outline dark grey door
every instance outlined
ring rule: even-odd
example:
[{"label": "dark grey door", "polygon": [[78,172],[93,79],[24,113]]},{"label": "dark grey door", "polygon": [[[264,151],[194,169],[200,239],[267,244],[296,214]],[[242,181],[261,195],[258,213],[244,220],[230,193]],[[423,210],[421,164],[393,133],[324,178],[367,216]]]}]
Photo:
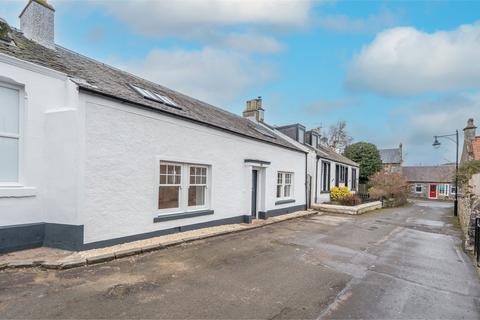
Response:
[{"label": "dark grey door", "polygon": [[252,217],[256,218],[257,206],[257,189],[258,175],[258,171],[256,170],[252,170],[252,193],[251,198],[252,196],[251,203],[251,213]]}]

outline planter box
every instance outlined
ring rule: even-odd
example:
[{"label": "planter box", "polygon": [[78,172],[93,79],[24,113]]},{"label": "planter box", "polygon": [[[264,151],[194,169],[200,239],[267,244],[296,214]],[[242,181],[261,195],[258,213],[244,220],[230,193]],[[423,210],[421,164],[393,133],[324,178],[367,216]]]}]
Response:
[{"label": "planter box", "polygon": [[340,205],[322,204],[316,204],[312,205],[313,210],[318,210],[324,212],[335,213],[355,215],[362,214],[366,212],[382,208],[382,202],[380,201],[371,202],[362,204],[355,206],[344,206]]}]

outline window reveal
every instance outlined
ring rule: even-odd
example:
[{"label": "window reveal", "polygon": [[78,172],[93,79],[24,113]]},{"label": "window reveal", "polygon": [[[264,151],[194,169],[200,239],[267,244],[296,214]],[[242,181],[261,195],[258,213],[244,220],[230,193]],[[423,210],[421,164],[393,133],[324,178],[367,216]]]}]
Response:
[{"label": "window reveal", "polygon": [[279,198],[288,198],[292,196],[292,179],[293,173],[285,172],[278,172],[277,175],[277,186],[276,197]]},{"label": "window reveal", "polygon": [[160,162],[158,201],[158,209],[162,210],[171,209],[178,209],[184,211],[194,208],[207,207],[208,191],[208,167],[206,166],[178,163],[170,163]]},{"label": "window reveal", "polygon": [[0,85],[0,168],[0,183],[19,183],[19,167],[20,133],[20,117],[19,90],[5,86]]}]

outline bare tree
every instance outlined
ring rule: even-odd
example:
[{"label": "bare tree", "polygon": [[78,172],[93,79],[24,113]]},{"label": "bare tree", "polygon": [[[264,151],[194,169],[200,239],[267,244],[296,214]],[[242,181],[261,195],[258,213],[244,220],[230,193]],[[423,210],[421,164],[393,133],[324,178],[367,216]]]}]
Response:
[{"label": "bare tree", "polygon": [[[351,143],[353,139],[352,137],[348,135],[346,128],[347,124],[346,121],[338,121],[335,125],[331,125],[328,132],[321,134],[321,139],[322,143],[340,153],[343,153],[345,147]],[[321,132],[321,128],[317,128],[317,131]]]}]

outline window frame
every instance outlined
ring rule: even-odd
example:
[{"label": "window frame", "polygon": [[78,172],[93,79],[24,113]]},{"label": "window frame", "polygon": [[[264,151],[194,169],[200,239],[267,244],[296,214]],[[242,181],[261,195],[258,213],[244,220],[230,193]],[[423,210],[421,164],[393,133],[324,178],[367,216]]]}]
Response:
[{"label": "window frame", "polygon": [[352,167],[351,170],[351,180],[352,178],[351,189],[353,191],[357,191],[357,168]]},{"label": "window frame", "polygon": [[[457,190],[456,189],[456,185],[452,184],[450,184],[450,195],[456,195]],[[454,190],[456,191],[453,191]]]},{"label": "window frame", "polygon": [[[330,192],[331,188],[331,162],[329,161],[323,161],[322,159],[321,164],[321,192]],[[324,169],[328,168],[328,170]]]},{"label": "window frame", "polygon": [[[438,193],[439,197],[440,195],[444,197],[448,197],[449,195],[450,188],[450,184],[448,184],[442,183],[438,185]],[[442,189],[443,186],[443,191]]]},{"label": "window frame", "polygon": [[[208,190],[209,176],[209,171],[208,166],[204,165],[196,164],[188,164],[188,169],[187,176],[188,174],[187,188],[187,192],[186,190],[187,196],[186,203],[187,209],[191,211],[192,210],[205,209],[207,206],[208,193],[209,189]],[[190,186],[201,186],[205,187],[204,200],[204,205],[189,206],[189,194],[188,194]],[[205,183],[196,184],[198,183],[191,184],[190,180],[191,177],[190,170],[193,166],[195,168],[206,169],[205,178],[206,179]],[[202,173],[199,177],[203,177]],[[193,175],[196,177],[199,175]]]},{"label": "window frame", "polygon": [[17,172],[17,181],[0,181],[0,187],[24,187],[24,138],[25,134],[24,130],[25,120],[25,91],[23,86],[6,82],[0,81],[0,86],[17,91],[18,93],[18,134],[10,134],[6,132],[0,132],[0,137],[18,139]]},{"label": "window frame", "polygon": [[[294,174],[293,172],[285,171],[278,171],[277,174],[276,186],[275,191],[275,195],[277,200],[292,199],[294,198]],[[290,186],[290,194],[286,197],[285,194],[286,186]],[[287,175],[290,175],[290,182],[288,185],[287,182]],[[281,191],[280,192],[280,196],[278,196],[278,190],[279,186]]]},{"label": "window frame", "polygon": [[[167,215],[175,213],[184,213],[193,212],[201,210],[209,210],[211,201],[210,200],[211,196],[210,192],[211,188],[211,165],[197,163],[178,161],[164,160],[161,158],[157,157],[155,164],[156,177],[155,180],[155,207],[156,211],[155,215],[158,216]],[[181,168],[179,191],[179,206],[176,208],[171,208],[159,209],[159,198],[160,176],[160,165],[163,164],[180,166]],[[206,169],[205,197],[205,201],[204,205],[194,206],[188,206],[188,193],[190,185],[190,167],[198,167]]]},{"label": "window frame", "polygon": [[[423,184],[416,183],[414,187],[414,190],[416,194],[424,193],[423,192]],[[420,191],[417,191],[417,188],[420,187]]]},{"label": "window frame", "polygon": [[347,187],[348,183],[346,180],[348,173],[347,174],[348,167],[344,165],[336,163],[336,173],[337,175],[337,167],[338,169],[338,177],[336,176],[336,186],[339,186],[340,183],[343,183],[345,187],[346,185]]},{"label": "window frame", "polygon": [[305,144],[305,129],[298,127],[297,131],[298,141],[299,143],[304,144]]}]

